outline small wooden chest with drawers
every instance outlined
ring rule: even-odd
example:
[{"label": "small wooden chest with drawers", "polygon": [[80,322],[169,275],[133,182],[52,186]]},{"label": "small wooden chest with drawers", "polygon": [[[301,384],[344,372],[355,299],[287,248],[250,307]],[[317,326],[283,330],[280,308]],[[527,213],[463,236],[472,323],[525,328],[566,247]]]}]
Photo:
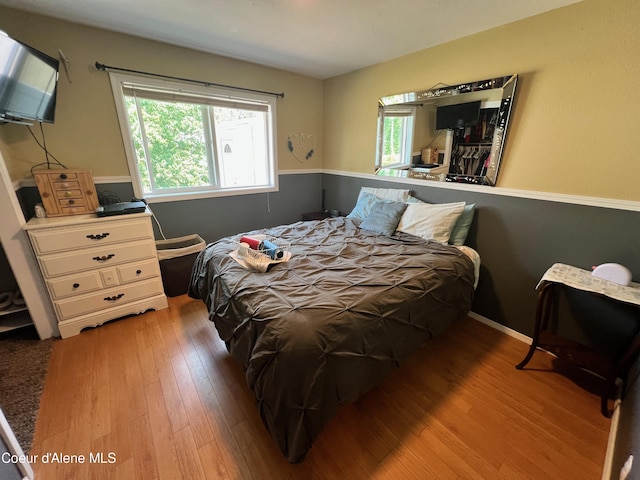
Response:
[{"label": "small wooden chest with drawers", "polygon": [[90,213],[94,213],[99,204],[94,183],[90,172],[86,170],[70,169],[35,169],[33,175],[48,217],[64,216]]}]

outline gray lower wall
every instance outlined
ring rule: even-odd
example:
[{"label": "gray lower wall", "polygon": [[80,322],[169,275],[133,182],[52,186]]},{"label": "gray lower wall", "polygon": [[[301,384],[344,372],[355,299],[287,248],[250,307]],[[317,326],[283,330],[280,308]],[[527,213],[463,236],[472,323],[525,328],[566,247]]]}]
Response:
[{"label": "gray lower wall", "polygon": [[168,238],[197,233],[208,242],[227,236],[256,229],[291,223],[301,220],[302,213],[320,210],[322,200],[322,174],[301,174],[279,175],[279,192],[232,196],[151,204],[151,208],[162,226],[164,233]]},{"label": "gray lower wall", "polygon": [[[489,186],[486,193],[409,184],[339,175],[325,174],[323,180],[327,208],[348,212],[354,205],[361,186],[410,189],[417,198],[432,203],[463,201],[476,204],[477,208],[467,243],[479,252],[482,261],[481,274],[473,305],[473,311],[528,336],[532,336],[537,298],[535,286],[546,270],[556,262],[570,264],[586,269],[602,263],[615,262],[627,266],[636,276],[640,275],[640,257],[637,252],[640,241],[640,212],[531,199],[493,194]],[[560,316],[564,334],[575,340],[609,351],[632,329],[637,329],[638,310],[632,307],[622,307],[582,295],[581,299],[563,308],[571,310],[566,318]],[[613,319],[619,323],[619,328],[611,328]],[[572,292],[572,296],[581,296],[580,292]],[[575,305],[585,305],[577,311]]]},{"label": "gray lower wall", "polygon": [[[151,203],[150,207],[161,226],[165,237],[172,238],[198,233],[207,243],[241,232],[300,221],[303,213],[317,211],[321,208],[322,198],[322,174],[318,173],[279,175],[279,191],[270,193],[249,194],[171,202]],[[133,189],[131,183],[103,184],[97,183],[96,190],[101,204],[119,201],[130,201],[133,197]],[[17,193],[26,220],[33,217],[35,204],[41,201],[36,187],[22,187]],[[162,239],[157,226],[154,224],[157,239]]]},{"label": "gray lower wall", "polygon": [[[526,335],[532,336],[536,299],[535,285],[548,267],[557,262],[566,263],[587,269],[604,262],[616,262],[627,266],[635,275],[640,275],[640,256],[636,253],[640,240],[640,212],[579,205],[493,194],[488,186],[487,193],[408,184],[336,174],[307,173],[280,175],[278,192],[151,204],[152,210],[160,223],[166,237],[171,238],[197,233],[208,242],[236,233],[298,221],[303,213],[321,210],[323,190],[326,209],[335,209],[345,214],[353,208],[361,186],[408,188],[420,199],[434,203],[461,201],[475,203],[478,208],[466,243],[478,251],[482,260],[481,275],[473,306],[474,312]],[[589,298],[571,301],[570,318],[562,320],[563,333],[588,345],[604,343],[603,349],[608,351],[637,325],[637,309],[612,307]],[[133,196],[131,184],[96,184],[101,198],[116,198],[127,202]],[[35,187],[20,189],[19,196],[27,218],[33,217],[33,205],[40,199]],[[596,316],[586,323],[584,316]]]}]

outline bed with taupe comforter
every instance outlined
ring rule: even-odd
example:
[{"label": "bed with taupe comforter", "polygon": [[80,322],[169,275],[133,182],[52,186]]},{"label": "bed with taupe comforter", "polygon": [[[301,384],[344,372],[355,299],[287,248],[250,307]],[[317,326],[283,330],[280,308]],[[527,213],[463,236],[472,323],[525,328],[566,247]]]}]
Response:
[{"label": "bed with taupe comforter", "polygon": [[228,254],[237,247],[241,235],[226,238],[208,245],[195,261],[188,295],[204,300],[209,310],[209,316],[232,356],[243,365],[249,387],[254,393],[262,421],[288,460],[293,463],[302,461],[312,444],[340,404],[352,402],[377,384],[415,350],[470,310],[474,289],[474,268],[470,259],[457,248],[398,232],[390,237],[362,230],[350,218],[341,218],[304,222],[258,231],[290,246],[291,257],[288,262],[274,265],[265,273],[246,270]]}]

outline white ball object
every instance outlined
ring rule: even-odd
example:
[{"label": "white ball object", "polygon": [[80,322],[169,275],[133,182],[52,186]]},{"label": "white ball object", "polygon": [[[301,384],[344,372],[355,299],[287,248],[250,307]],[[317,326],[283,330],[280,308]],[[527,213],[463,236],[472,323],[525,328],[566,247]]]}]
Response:
[{"label": "white ball object", "polygon": [[606,263],[595,267],[592,273],[593,276],[619,284],[627,287],[631,281],[632,275],[629,269],[620,264],[612,263]]}]

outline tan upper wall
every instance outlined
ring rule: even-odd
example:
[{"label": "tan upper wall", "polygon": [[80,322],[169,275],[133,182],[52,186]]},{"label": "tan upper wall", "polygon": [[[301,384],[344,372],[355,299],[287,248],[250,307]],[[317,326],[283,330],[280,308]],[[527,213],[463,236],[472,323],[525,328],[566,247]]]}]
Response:
[{"label": "tan upper wall", "polygon": [[[47,147],[54,156],[69,167],[90,169],[94,176],[127,176],[129,173],[109,80],[108,74],[95,68],[95,61],[108,65],[261,90],[285,93],[285,97],[277,99],[278,161],[280,170],[322,167],[322,134],[323,88],[322,81],[276,69],[111,32],[6,8],[0,6],[0,28],[11,36],[57,58],[59,48],[71,62],[71,83],[69,83],[61,65],[55,124],[44,124]],[[8,124],[0,126],[0,146],[13,181],[29,177],[31,166],[45,161],[45,155],[33,139],[26,127]],[[315,135],[317,140],[312,158],[302,164],[287,150],[287,136],[300,132]],[[41,138],[39,127],[35,126],[31,129],[37,137]]]},{"label": "tan upper wall", "polygon": [[439,83],[455,84],[515,73],[519,74],[518,89],[498,182],[500,187],[618,199],[640,201],[640,86],[640,3],[636,0],[587,0],[573,5],[334,78],[325,81],[324,168],[373,173],[378,97],[428,88]]},{"label": "tan upper wall", "polygon": [[[61,74],[55,125],[44,124],[48,149],[61,161],[71,167],[91,169],[96,177],[129,175],[107,73],[95,70],[94,62],[276,92],[285,91],[285,98],[277,100],[279,170],[316,168],[371,173],[373,168],[378,97],[407,91],[428,88],[440,82],[453,84],[514,73],[519,73],[518,91],[498,182],[500,187],[640,201],[637,179],[640,173],[640,89],[635,85],[640,76],[640,37],[637,26],[640,20],[640,2],[633,0],[589,0],[328,80],[324,82],[288,72],[0,7],[0,30],[56,57],[60,48],[71,61],[71,83]],[[0,125],[0,145],[13,181],[28,177],[30,168],[46,158],[24,126]],[[314,156],[302,165],[287,151],[287,136],[299,132],[316,135]],[[39,128],[31,128],[39,138]]]}]

